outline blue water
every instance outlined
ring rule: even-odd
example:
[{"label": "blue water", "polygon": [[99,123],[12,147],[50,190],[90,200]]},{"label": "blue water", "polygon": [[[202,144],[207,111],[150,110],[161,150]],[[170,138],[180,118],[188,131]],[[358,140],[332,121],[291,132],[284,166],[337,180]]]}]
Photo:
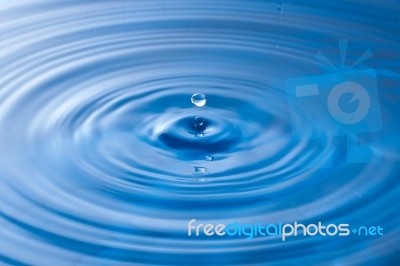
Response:
[{"label": "blue water", "polygon": [[[400,119],[400,3],[396,1],[250,1],[174,0],[168,1],[0,1],[0,262],[5,265],[350,265],[400,265],[400,183]],[[286,81],[295,78],[335,73],[349,69],[365,51],[371,51],[371,56],[352,68],[356,70],[374,69],[379,93],[381,129],[359,134],[359,141],[368,144],[378,155],[378,160],[364,161],[349,163],[347,136],[336,136],[333,130],[325,129],[313,123],[313,115],[289,106]],[[187,237],[187,224],[190,219],[213,223],[252,222],[348,223],[359,226],[381,225],[385,236],[377,237],[296,237],[284,242],[276,237],[259,237],[249,241],[243,238]],[[203,93],[208,101],[204,107],[193,106],[191,98],[194,93]],[[343,67],[337,40],[348,39]],[[315,98],[310,105],[321,100]]]}]

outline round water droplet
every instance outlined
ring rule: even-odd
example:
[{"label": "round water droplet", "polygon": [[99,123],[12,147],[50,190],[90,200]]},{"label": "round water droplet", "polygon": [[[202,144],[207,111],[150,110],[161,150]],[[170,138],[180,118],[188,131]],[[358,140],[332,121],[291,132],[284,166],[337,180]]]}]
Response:
[{"label": "round water droplet", "polygon": [[206,96],[204,94],[200,93],[195,93],[197,94],[193,94],[191,98],[191,102],[195,105],[200,107],[205,105],[206,103]]},{"label": "round water droplet", "polygon": [[205,158],[206,161],[213,161],[214,159],[214,157],[209,155],[206,155]]}]

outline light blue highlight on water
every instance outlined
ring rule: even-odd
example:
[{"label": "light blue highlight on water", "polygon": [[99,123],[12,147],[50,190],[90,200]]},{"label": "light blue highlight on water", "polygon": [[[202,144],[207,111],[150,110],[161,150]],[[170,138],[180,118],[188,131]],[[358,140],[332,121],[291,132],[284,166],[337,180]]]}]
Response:
[{"label": "light blue highlight on water", "polygon": [[295,87],[296,97],[300,97],[315,96],[319,94],[319,88],[318,84],[309,84],[305,85],[297,86]]}]

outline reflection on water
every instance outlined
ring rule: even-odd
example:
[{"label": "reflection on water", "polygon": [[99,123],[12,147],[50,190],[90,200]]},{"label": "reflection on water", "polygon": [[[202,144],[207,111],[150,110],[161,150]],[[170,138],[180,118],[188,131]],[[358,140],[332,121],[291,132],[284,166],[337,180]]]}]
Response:
[{"label": "reflection on water", "polygon": [[[139,264],[162,265],[357,265],[392,265],[398,257],[399,229],[399,143],[398,132],[400,53],[399,5],[393,1],[324,1],[295,1],[284,3],[264,1],[99,1],[95,3],[72,1],[27,1],[2,3],[0,9],[0,154],[0,260],[7,264],[50,265],[116,265]],[[326,73],[327,67],[314,58],[319,51],[336,64],[341,64],[336,39],[350,39],[345,65],[352,65],[366,49],[371,48],[374,54],[364,65],[377,70],[383,130],[362,135],[359,141],[370,143],[382,156],[380,163],[349,164],[346,160],[346,141],[326,129],[317,141],[311,140],[315,130],[322,130],[300,111],[290,115],[285,82],[292,78]],[[384,229],[384,237],[330,238],[317,237],[297,238],[284,242],[277,238],[256,238],[250,241],[244,239],[192,238],[187,237],[187,222],[193,218],[219,223],[264,221],[270,223],[301,221],[305,223],[348,223],[356,225],[381,225]],[[293,124],[303,129],[293,137]],[[319,167],[330,162],[332,167]]]}]

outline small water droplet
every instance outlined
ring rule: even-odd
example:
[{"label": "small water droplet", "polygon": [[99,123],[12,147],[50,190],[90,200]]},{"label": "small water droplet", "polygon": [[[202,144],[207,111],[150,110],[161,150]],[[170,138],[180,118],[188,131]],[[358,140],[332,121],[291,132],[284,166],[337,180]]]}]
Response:
[{"label": "small water droplet", "polygon": [[214,159],[214,157],[209,155],[206,155],[205,158],[206,161],[213,161]]},{"label": "small water droplet", "polygon": [[204,106],[206,103],[206,96],[204,94],[200,93],[195,93],[197,94],[193,94],[191,98],[191,102],[195,105],[199,107]]},{"label": "small water droplet", "polygon": [[195,172],[193,173],[196,175],[206,175],[207,173],[207,168],[203,167],[194,167]]},{"label": "small water droplet", "polygon": [[207,123],[206,120],[200,117],[195,117],[194,122],[194,126],[196,131],[202,134],[204,134],[204,130],[205,131],[207,127]]}]

